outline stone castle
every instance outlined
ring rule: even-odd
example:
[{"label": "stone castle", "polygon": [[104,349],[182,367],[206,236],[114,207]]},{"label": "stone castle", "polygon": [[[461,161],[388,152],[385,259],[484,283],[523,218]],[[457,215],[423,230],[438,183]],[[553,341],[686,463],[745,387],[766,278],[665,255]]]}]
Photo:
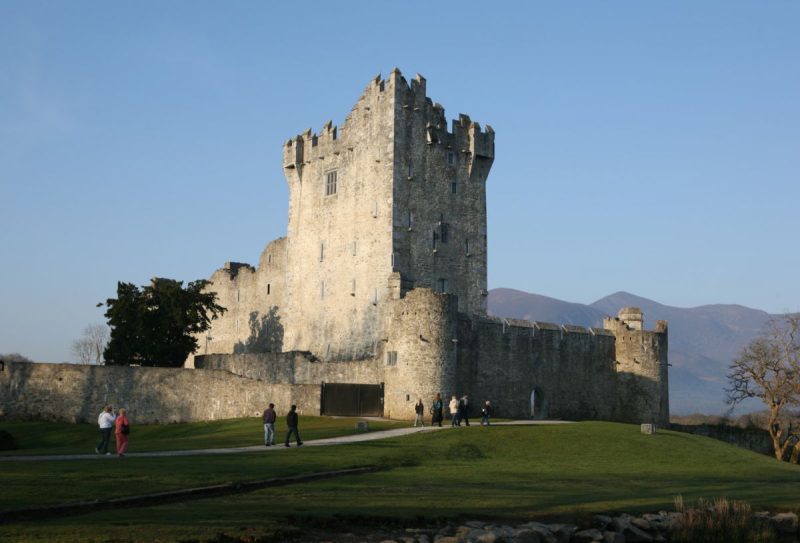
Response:
[{"label": "stone castle", "polygon": [[411,418],[417,397],[429,404],[434,395],[469,394],[474,404],[490,398],[501,416],[609,420],[664,423],[668,422],[667,323],[659,320],[654,331],[644,331],[641,311],[628,307],[596,328],[487,317],[487,225],[485,184],[494,159],[494,131],[462,114],[448,128],[443,107],[426,96],[426,81],[419,75],[408,82],[396,68],[385,80],[379,76],[372,80],[340,128],[327,121],[318,135],[308,130],[284,143],[283,167],[290,193],[287,236],[268,243],[257,266],[230,262],[212,275],[210,287],[228,310],[199,341],[199,353],[187,360],[187,367],[220,370],[297,391],[290,399],[309,412],[337,413],[357,408],[359,390],[345,385],[365,386],[364,395],[377,394],[382,415],[393,418]]}]

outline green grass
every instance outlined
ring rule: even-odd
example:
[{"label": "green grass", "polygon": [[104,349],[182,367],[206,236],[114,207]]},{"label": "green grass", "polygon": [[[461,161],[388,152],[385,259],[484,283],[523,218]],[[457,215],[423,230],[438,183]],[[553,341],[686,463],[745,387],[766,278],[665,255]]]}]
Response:
[{"label": "green grass", "polygon": [[667,431],[651,436],[640,434],[638,426],[595,422],[568,425],[451,429],[359,444],[218,457],[148,458],[102,461],[14,462],[0,464],[0,508],[134,494],[227,481],[259,479],[279,475],[377,463],[407,466],[386,471],[264,490],[247,494],[139,509],[119,510],[63,519],[0,526],[0,541],[70,540],[91,541],[95,533],[120,541],[207,539],[220,532],[238,536],[273,532],[291,517],[296,526],[308,526],[308,518],[331,519],[335,516],[408,519],[413,524],[417,517],[503,518],[515,520],[553,516],[570,517],[596,512],[671,510],[674,496],[681,495],[687,499],[723,497],[751,502],[755,509],[797,509],[800,468],[710,439]]},{"label": "green grass", "polygon": [[[181,424],[153,425],[135,425],[131,427],[130,452],[142,452],[210,448],[241,447],[263,444],[263,425],[260,418],[256,417]],[[93,453],[100,436],[97,426],[93,424],[72,424],[45,422],[1,422],[0,430],[7,430],[15,439],[19,449],[10,451],[0,451],[0,456],[66,454],[78,454]],[[356,421],[361,419],[344,417],[340,418],[303,416],[300,421],[301,436],[305,440],[319,439],[354,434]],[[384,420],[369,420],[370,431],[402,427],[407,427],[409,423]],[[279,418],[276,424],[276,439],[283,439],[286,428],[283,419]],[[114,439],[112,435],[109,451],[114,451]]]}]

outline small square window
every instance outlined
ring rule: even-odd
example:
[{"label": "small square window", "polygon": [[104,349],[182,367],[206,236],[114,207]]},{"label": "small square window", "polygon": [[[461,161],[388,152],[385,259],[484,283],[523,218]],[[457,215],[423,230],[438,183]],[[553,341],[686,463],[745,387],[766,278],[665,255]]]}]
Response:
[{"label": "small square window", "polygon": [[436,291],[440,293],[447,293],[448,285],[448,280],[445,278],[439,278],[437,281],[436,287]]},{"label": "small square window", "polygon": [[397,364],[397,352],[395,351],[390,351],[386,353],[386,362],[387,366],[396,366]]}]

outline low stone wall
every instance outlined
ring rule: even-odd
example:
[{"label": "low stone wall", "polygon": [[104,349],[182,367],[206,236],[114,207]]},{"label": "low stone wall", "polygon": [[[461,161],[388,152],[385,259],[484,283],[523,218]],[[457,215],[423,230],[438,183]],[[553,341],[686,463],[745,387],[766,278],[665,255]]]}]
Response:
[{"label": "low stone wall", "polygon": [[308,352],[296,352],[275,353],[221,354],[199,355],[195,357],[195,368],[199,370],[225,370],[237,375],[276,384],[315,384],[318,390],[321,382],[343,383],[379,384],[384,381],[384,365],[376,359],[347,361],[321,361]]},{"label": "low stone wall", "polygon": [[681,432],[708,437],[719,440],[763,454],[773,456],[774,452],[772,441],[767,430],[755,428],[742,428],[734,426],[724,425],[696,425],[670,424],[669,429]]},{"label": "low stone wall", "polygon": [[260,415],[269,402],[275,403],[280,414],[286,412],[291,404],[297,404],[299,413],[317,415],[320,411],[320,385],[275,384],[244,378],[222,370],[195,371],[191,369],[6,362],[0,374],[0,417],[9,420],[44,420],[74,422],[94,422],[103,405],[110,403],[116,407],[126,407],[133,423],[161,423],[212,420]]}]

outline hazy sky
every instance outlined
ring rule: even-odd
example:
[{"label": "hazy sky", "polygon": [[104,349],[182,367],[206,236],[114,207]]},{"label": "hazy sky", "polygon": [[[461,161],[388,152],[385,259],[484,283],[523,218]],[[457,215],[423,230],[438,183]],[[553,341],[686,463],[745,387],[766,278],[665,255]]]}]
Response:
[{"label": "hazy sky", "polygon": [[514,288],[586,304],[620,289],[684,308],[711,303],[737,303],[774,312],[800,309],[800,178],[800,1],[645,2],[352,2],[108,2],[0,0],[0,353],[17,352],[39,361],[70,361],[69,346],[87,324],[104,321],[96,303],[114,295],[117,280],[145,284],[153,275],[188,280],[206,278],[227,260],[255,263],[266,242],[285,234],[288,194],[282,174],[282,142],[310,127],[317,132],[328,119],[340,125],[370,79],[397,66],[410,79],[417,71],[428,79],[428,95],[444,106],[449,119],[462,112],[496,129],[496,159],[487,184],[489,219],[489,286]]}]

